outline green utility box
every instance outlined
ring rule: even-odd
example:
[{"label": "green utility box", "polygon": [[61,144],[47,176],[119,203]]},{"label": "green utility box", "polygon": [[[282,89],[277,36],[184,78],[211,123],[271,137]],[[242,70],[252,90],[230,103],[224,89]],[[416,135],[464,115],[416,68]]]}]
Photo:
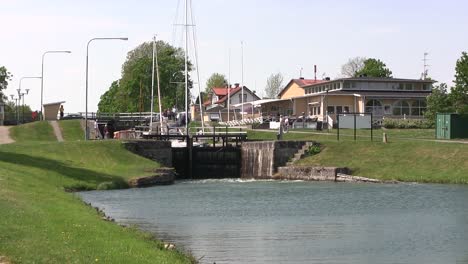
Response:
[{"label": "green utility box", "polygon": [[454,113],[438,113],[436,121],[436,139],[449,139],[464,138],[468,138],[468,116],[465,116]]}]

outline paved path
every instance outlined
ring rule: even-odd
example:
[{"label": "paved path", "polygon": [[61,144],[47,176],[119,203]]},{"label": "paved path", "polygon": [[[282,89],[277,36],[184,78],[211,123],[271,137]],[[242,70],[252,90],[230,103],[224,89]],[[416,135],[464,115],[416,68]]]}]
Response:
[{"label": "paved path", "polygon": [[0,144],[7,144],[15,142],[9,135],[9,128],[11,127],[5,126],[0,126]]},{"label": "paved path", "polygon": [[59,126],[57,121],[49,121],[49,124],[52,126],[56,137],[59,142],[63,142],[64,140]]}]

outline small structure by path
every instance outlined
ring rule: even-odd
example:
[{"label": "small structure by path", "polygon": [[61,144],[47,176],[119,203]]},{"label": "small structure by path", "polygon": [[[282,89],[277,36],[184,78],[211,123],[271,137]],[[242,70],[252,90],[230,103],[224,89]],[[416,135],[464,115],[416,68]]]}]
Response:
[{"label": "small structure by path", "polygon": [[0,144],[8,144],[16,142],[9,136],[9,131],[10,127],[8,126],[0,126]]},{"label": "small structure by path", "polygon": [[56,137],[59,142],[63,142],[64,141],[59,125],[57,121],[48,121],[51,126],[53,127],[54,133]]}]

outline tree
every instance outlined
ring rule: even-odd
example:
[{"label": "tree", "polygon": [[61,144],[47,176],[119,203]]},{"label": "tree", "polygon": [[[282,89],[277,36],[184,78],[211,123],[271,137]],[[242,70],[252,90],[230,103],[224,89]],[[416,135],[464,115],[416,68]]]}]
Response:
[{"label": "tree", "polygon": [[275,97],[279,94],[281,87],[282,89],[284,77],[283,76],[281,73],[275,73],[277,74],[272,74],[268,77],[267,82],[265,89],[266,95],[269,98],[277,98]]},{"label": "tree", "polygon": [[454,109],[457,113],[464,114],[468,114],[468,54],[465,52],[463,52],[461,58],[457,60],[455,71],[456,71],[454,83],[455,85],[452,89],[450,95],[450,100],[452,104]]},{"label": "tree", "polygon": [[425,117],[435,123],[436,115],[439,112],[452,112],[453,108],[447,90],[447,84],[442,83],[433,87],[431,95],[426,98],[427,102],[427,108],[424,114]]},{"label": "tree", "polygon": [[[127,54],[127,59],[122,67],[122,75],[121,79],[112,83],[108,91],[101,96],[99,104],[99,112],[139,112],[142,105],[142,111],[150,111],[151,105],[152,60],[153,46],[152,42],[145,42]],[[173,47],[163,41],[159,41],[156,43],[158,51],[158,59],[161,93],[161,102],[163,109],[171,108],[175,105],[178,109],[183,109],[185,105],[185,89],[179,84],[185,82],[184,71],[184,52],[182,49]],[[157,83],[155,78],[154,103],[154,109],[158,109]],[[192,82],[189,77],[189,88],[192,88]],[[193,66],[189,63],[189,72]]]},{"label": "tree", "polygon": [[370,77],[392,78],[392,71],[387,68],[386,64],[381,61],[377,59],[376,59],[371,58],[364,61],[364,65],[361,70],[357,71],[354,76],[355,77],[363,76]]},{"label": "tree", "polygon": [[12,76],[10,72],[3,66],[1,66],[0,69],[0,102],[6,100],[6,98],[2,90],[6,89],[8,85],[8,81],[10,81]]},{"label": "tree", "polygon": [[361,71],[362,70],[364,66],[364,61],[365,63],[366,59],[365,57],[356,57],[348,60],[348,62],[342,66],[341,73],[344,77],[355,77],[357,72]]},{"label": "tree", "polygon": [[228,84],[228,80],[227,82],[225,75],[217,73],[213,73],[206,83],[205,93],[209,93],[210,92],[212,88],[219,87],[224,87]]}]

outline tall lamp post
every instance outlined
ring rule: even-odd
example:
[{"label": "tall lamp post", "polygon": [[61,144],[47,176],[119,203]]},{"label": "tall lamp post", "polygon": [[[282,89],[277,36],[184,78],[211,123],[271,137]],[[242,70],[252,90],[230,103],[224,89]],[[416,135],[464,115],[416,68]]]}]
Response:
[{"label": "tall lamp post", "polygon": [[115,38],[115,37],[110,38],[107,37],[103,38],[93,38],[89,40],[87,44],[86,59],[86,83],[85,102],[86,100],[85,107],[85,140],[89,140],[88,118],[88,72],[89,52],[89,46],[92,41],[97,40],[122,40],[126,41],[129,39],[126,37],[119,37]]},{"label": "tall lamp post", "polygon": [[42,57],[42,61],[41,78],[41,104],[40,108],[41,114],[41,120],[43,120],[43,95],[44,77],[44,59],[46,54],[55,53],[71,53],[71,51],[65,50],[50,50],[52,51],[47,51],[43,53]]},{"label": "tall lamp post", "polygon": [[[17,89],[19,98],[19,100],[23,99],[23,101],[22,108],[23,106],[22,113],[23,117],[22,118],[23,124],[24,122],[24,96],[28,94],[29,93],[29,89],[25,89],[26,93],[21,93],[21,89],[22,81],[25,79],[41,79],[42,81],[42,77],[36,76],[26,76],[28,77],[24,77],[20,78],[19,84],[19,88]],[[42,103],[41,101],[41,105],[42,107]],[[21,103],[20,101],[19,103]],[[18,114],[19,116],[19,113]]]},{"label": "tall lamp post", "polygon": [[14,98],[14,94],[9,95],[11,96],[12,101],[15,101],[15,114],[16,126],[18,123],[18,119],[17,114],[18,116],[18,110],[17,106],[18,98]]}]

